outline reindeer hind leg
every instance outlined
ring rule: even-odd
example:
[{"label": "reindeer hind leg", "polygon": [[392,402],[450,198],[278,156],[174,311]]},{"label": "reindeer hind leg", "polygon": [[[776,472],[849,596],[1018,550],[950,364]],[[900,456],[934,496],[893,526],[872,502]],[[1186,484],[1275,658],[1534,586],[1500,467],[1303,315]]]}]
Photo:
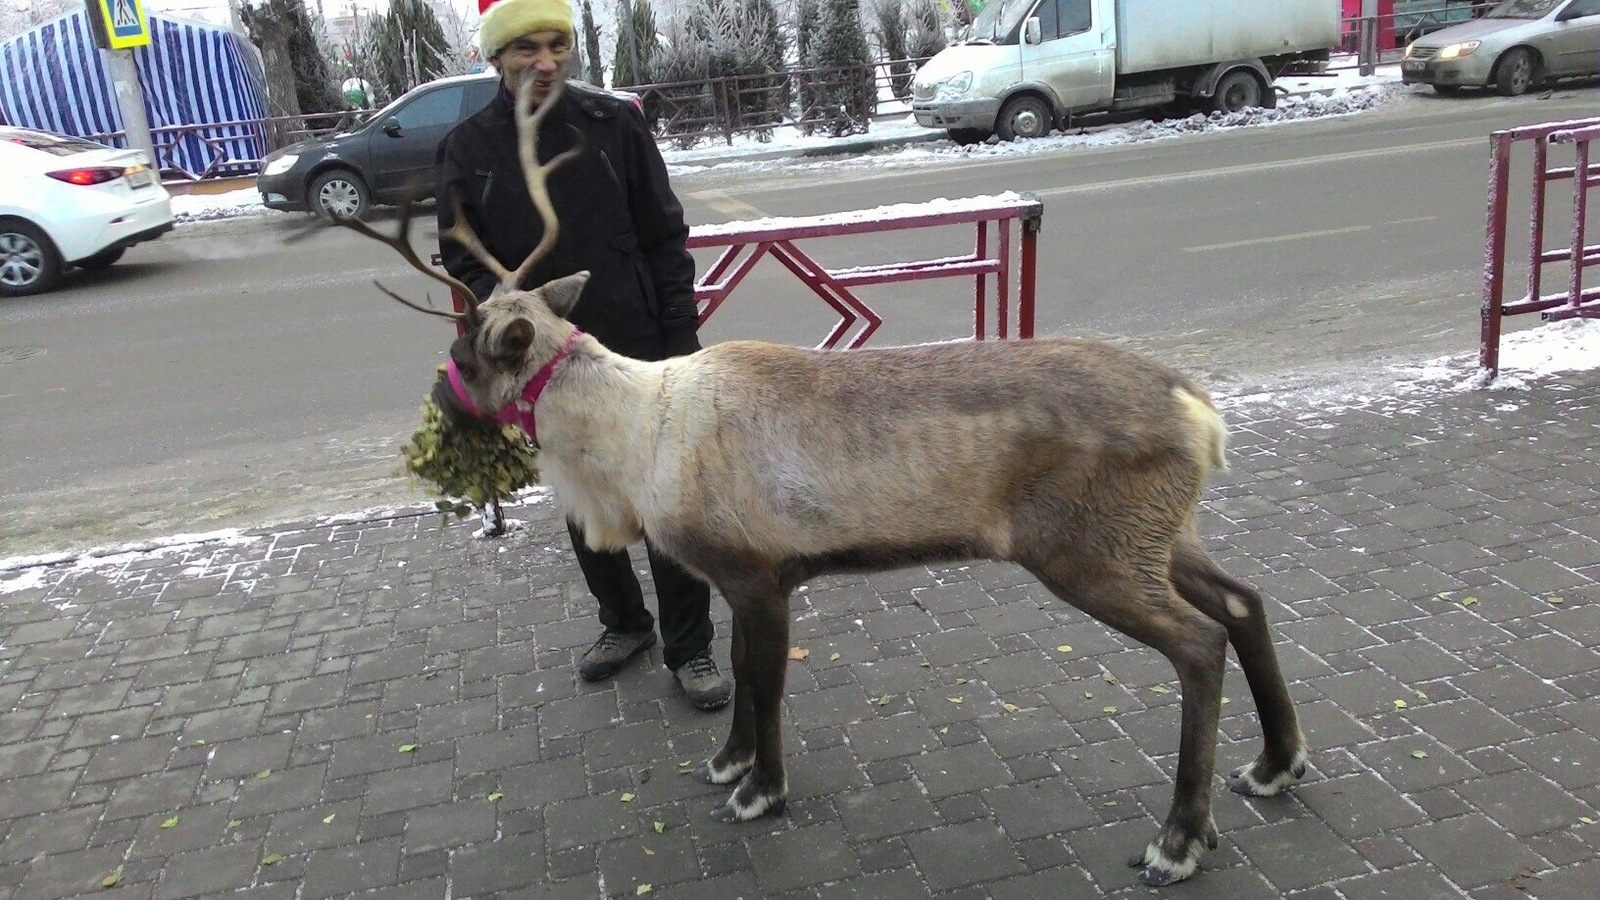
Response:
[{"label": "reindeer hind leg", "polygon": [[1258,591],[1224,572],[1206,552],[1192,529],[1188,529],[1175,546],[1171,567],[1172,584],[1182,598],[1225,627],[1251,691],[1263,726],[1264,748],[1253,762],[1232,772],[1228,780],[1230,791],[1249,796],[1273,796],[1304,775],[1308,760],[1307,747],[1275,651],[1267,623],[1264,603]]},{"label": "reindeer hind leg", "polygon": [[789,633],[788,598],[784,591],[771,589],[748,593],[723,589],[733,607],[740,652],[735,658],[735,669],[736,727],[744,714],[744,739],[749,740],[750,753],[736,788],[725,804],[712,811],[712,819],[727,823],[782,813],[786,805],[787,783],[781,745],[781,708],[786,674]]},{"label": "reindeer hind leg", "polygon": [[733,716],[729,734],[721,749],[712,757],[701,762],[691,773],[691,777],[703,784],[721,785],[734,783],[744,777],[754,765],[756,752],[756,729],[750,684],[741,675],[748,665],[745,659],[749,643],[747,634],[748,620],[735,608],[732,620],[731,659],[734,677]]},{"label": "reindeer hind leg", "polygon": [[[1165,559],[1122,567],[1109,563],[1074,571],[1057,561],[1025,565],[1057,596],[1109,626],[1159,651],[1175,666],[1182,689],[1182,718],[1178,768],[1172,805],[1157,837],[1128,861],[1131,867],[1142,867],[1141,882],[1154,887],[1182,880],[1193,874],[1204,849],[1217,847],[1217,830],[1210,811],[1210,786],[1213,773],[1227,637],[1223,628],[1174,594]],[[1116,559],[1116,554],[1096,554],[1102,560]],[[1073,555],[1083,559],[1081,548]]]}]

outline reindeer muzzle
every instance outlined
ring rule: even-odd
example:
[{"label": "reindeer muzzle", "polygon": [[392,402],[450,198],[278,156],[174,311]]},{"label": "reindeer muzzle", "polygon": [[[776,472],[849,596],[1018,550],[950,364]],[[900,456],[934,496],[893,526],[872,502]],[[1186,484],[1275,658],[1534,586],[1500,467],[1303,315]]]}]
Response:
[{"label": "reindeer muzzle", "polygon": [[480,410],[467,391],[454,358],[447,360],[445,376],[434,386],[435,403],[457,420],[467,418],[480,423],[488,419],[501,424],[519,425],[537,447],[538,439],[534,410],[536,403],[559,366],[571,355],[577,341],[585,332],[575,328],[556,355],[543,365],[523,389],[518,398],[502,407],[491,416]]}]

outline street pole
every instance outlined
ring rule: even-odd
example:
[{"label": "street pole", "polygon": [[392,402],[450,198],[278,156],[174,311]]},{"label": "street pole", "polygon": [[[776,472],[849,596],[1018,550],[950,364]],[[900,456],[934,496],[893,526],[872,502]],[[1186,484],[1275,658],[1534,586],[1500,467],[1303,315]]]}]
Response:
[{"label": "street pole", "polygon": [[122,121],[124,134],[129,147],[144,151],[152,168],[158,170],[160,166],[156,156],[145,107],[143,93],[132,49],[103,49]]}]

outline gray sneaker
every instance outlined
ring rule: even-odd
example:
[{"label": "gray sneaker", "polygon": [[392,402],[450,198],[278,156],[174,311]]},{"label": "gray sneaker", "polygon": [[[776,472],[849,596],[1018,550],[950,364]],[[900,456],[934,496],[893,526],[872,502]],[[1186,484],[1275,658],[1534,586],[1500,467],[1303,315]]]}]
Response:
[{"label": "gray sneaker", "polygon": [[673,673],[691,703],[701,710],[708,711],[718,710],[729,703],[733,688],[731,681],[721,674],[708,648],[693,657]]},{"label": "gray sneaker", "polygon": [[628,633],[606,629],[597,641],[584,655],[579,662],[578,669],[581,679],[592,682],[606,679],[620,671],[630,659],[654,645],[656,638],[654,630]]}]

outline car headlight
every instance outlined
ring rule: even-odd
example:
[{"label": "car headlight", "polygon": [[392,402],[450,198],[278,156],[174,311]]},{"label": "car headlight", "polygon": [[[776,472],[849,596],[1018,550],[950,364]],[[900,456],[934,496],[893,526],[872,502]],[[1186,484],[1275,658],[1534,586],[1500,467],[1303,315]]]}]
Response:
[{"label": "car headlight", "polygon": [[938,87],[938,92],[941,99],[948,100],[958,98],[968,92],[972,88],[973,76],[972,71],[962,71],[943,81]]},{"label": "car headlight", "polygon": [[298,154],[288,154],[279,157],[267,163],[263,168],[261,174],[265,176],[273,176],[281,174],[290,170],[298,160]]},{"label": "car headlight", "polygon": [[1480,45],[1480,41],[1474,40],[1449,45],[1440,50],[1438,59],[1454,59],[1467,56],[1474,52]]}]

